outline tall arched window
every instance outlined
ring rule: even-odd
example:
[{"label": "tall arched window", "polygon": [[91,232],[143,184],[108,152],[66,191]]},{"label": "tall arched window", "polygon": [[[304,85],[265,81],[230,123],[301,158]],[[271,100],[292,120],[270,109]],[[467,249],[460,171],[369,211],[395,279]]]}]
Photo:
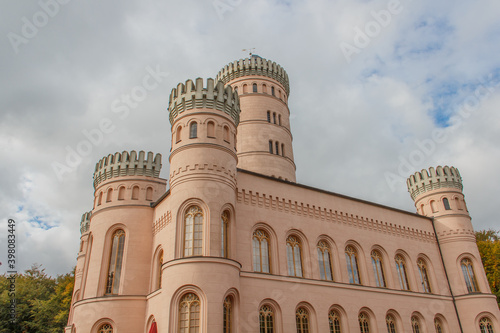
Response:
[{"label": "tall arched window", "polygon": [[271,122],[271,115],[270,111],[267,111],[267,120],[270,124]]},{"label": "tall arched window", "polygon": [[286,243],[287,251],[288,273],[291,276],[302,277],[301,249],[301,244],[297,237],[293,236],[288,236]]},{"label": "tall arched window", "polygon": [[248,91],[247,84],[244,84],[243,87],[243,94],[246,94]]},{"label": "tall arched window", "polygon": [[331,266],[331,254],[330,249],[326,242],[322,241],[320,241],[317,246],[318,262],[320,269],[320,276],[322,280],[327,280],[331,281],[333,280],[333,276]]},{"label": "tall arched window", "polygon": [[184,220],[184,257],[193,256],[197,256],[202,255],[203,231],[203,213],[201,209],[197,206],[190,206],[186,212]]},{"label": "tall arched window", "polygon": [[105,323],[100,326],[98,330],[98,333],[113,333],[113,326],[112,328],[111,324]]},{"label": "tall arched window", "polygon": [[138,200],[139,198],[139,186],[134,186],[132,189],[132,200]]},{"label": "tall arched window", "polygon": [[229,132],[229,128],[228,126],[224,126],[223,129],[223,140],[227,142],[229,142],[230,138]]},{"label": "tall arched window", "polygon": [[494,333],[493,327],[490,320],[488,318],[484,317],[480,320],[480,321],[479,325],[481,333]]},{"label": "tall arched window", "polygon": [[285,151],[284,144],[281,144],[281,155],[284,156],[285,156]]},{"label": "tall arched window", "polygon": [[386,318],[386,322],[387,332],[390,333],[397,333],[396,327],[396,323],[395,318],[391,315],[387,315]]},{"label": "tall arched window", "polygon": [[159,290],[162,286],[162,274],[163,256],[163,251],[162,249],[158,257],[158,268],[157,266],[158,272],[158,288]]},{"label": "tall arched window", "polygon": [[420,323],[419,319],[415,316],[412,316],[411,321],[412,329],[412,333],[421,333]]},{"label": "tall arched window", "polygon": [[269,306],[265,305],[260,308],[259,315],[259,319],[260,333],[274,333],[274,313],[273,309]]},{"label": "tall arched window", "polygon": [[429,279],[427,267],[425,263],[422,259],[419,259],[417,263],[421,280],[423,291],[427,293],[431,293],[431,289]]},{"label": "tall arched window", "polygon": [[328,333],[341,333],[341,329],[340,316],[338,312],[334,310],[330,311],[328,316],[329,320],[329,326],[330,332]]},{"label": "tall arched window", "polygon": [[264,83],[262,86],[262,92],[267,94],[267,87]]},{"label": "tall arched window", "polygon": [[449,205],[449,200],[447,198],[443,198],[443,203],[445,210],[451,210],[450,203]]},{"label": "tall arched window", "polygon": [[353,284],[359,284],[361,283],[358,270],[357,255],[357,253],[353,246],[347,246],[345,250],[345,254],[346,258],[348,272],[349,278],[349,282]]},{"label": "tall arched window", "polygon": [[434,321],[434,324],[436,333],[443,333],[443,326],[441,322],[437,317]]},{"label": "tall arched window", "polygon": [[188,293],[182,297],[179,307],[179,333],[198,333],[200,329],[200,301],[197,295],[193,293]]},{"label": "tall arched window", "polygon": [[258,92],[257,88],[257,84],[254,83],[253,86],[253,92],[256,93]]},{"label": "tall arched window", "polygon": [[189,137],[190,139],[195,138],[197,138],[197,124],[196,122],[192,122],[190,125],[190,130],[189,134],[190,133]]},{"label": "tall arched window", "polygon": [[276,114],[274,111],[273,116],[273,123],[276,124]]},{"label": "tall arched window", "polygon": [[98,206],[101,205],[102,201],[103,192],[101,191],[98,196],[97,206],[98,204]]},{"label": "tall arched window", "polygon": [[299,308],[296,312],[296,323],[297,333],[309,333],[309,315],[307,309],[303,308]]},{"label": "tall arched window", "polygon": [[106,201],[107,202],[111,202],[112,200],[113,189],[111,188],[109,188],[107,192]]},{"label": "tall arched window", "polygon": [[436,201],[432,200],[430,202],[431,210],[434,214],[435,213],[438,211]]},{"label": "tall arched window", "polygon": [[360,330],[360,333],[370,333],[370,327],[368,315],[365,313],[363,312],[359,314],[358,318]]},{"label": "tall arched window", "polygon": [[280,127],[282,125],[281,120],[281,115],[278,115],[278,123]]},{"label": "tall arched window", "polygon": [[256,230],[253,234],[252,240],[253,246],[253,266],[254,272],[270,273],[269,256],[269,238],[267,234],[262,230]]},{"label": "tall arched window", "polygon": [[223,333],[231,333],[232,331],[232,300],[230,296],[229,296],[225,298],[223,306]]},{"label": "tall arched window", "polygon": [[221,216],[221,256],[225,258],[229,257],[228,256],[228,240],[229,220],[229,216],[230,216],[228,211],[224,211]]},{"label": "tall arched window", "polygon": [[106,294],[118,294],[119,290],[123,257],[124,246],[125,240],[125,233],[122,229],[115,231],[112,237],[112,241],[110,257],[108,269],[106,288]]},{"label": "tall arched window", "polygon": [[471,260],[467,258],[461,260],[461,266],[464,277],[466,283],[467,289],[469,293],[478,292],[479,290],[475,276]]},{"label": "tall arched window", "polygon": [[278,155],[279,155],[279,144],[276,140],[275,145],[275,154]]},{"label": "tall arched window", "polygon": [[273,96],[275,96],[275,89],[273,85],[271,88],[272,97]]},{"label": "tall arched window", "polygon": [[273,143],[270,139],[269,142],[269,153],[273,154]]},{"label": "tall arched window", "polygon": [[182,126],[178,126],[176,132],[176,143],[181,141],[182,130]]},{"label": "tall arched window", "polygon": [[125,196],[125,187],[123,186],[121,186],[118,191],[118,200],[124,200]]},{"label": "tall arched window", "polygon": [[146,190],[146,200],[148,201],[152,201],[153,195],[153,189],[152,187],[148,187]]},{"label": "tall arched window", "polygon": [[214,138],[215,136],[215,126],[214,122],[210,121],[207,124],[207,137]]},{"label": "tall arched window", "polygon": [[374,271],[375,279],[377,288],[378,287],[386,287],[385,277],[384,275],[382,257],[380,253],[379,252],[374,250],[371,254],[371,258]]},{"label": "tall arched window", "polygon": [[409,286],[407,276],[406,268],[406,264],[404,258],[400,255],[396,255],[395,260],[398,277],[401,289],[404,290],[409,290]]}]

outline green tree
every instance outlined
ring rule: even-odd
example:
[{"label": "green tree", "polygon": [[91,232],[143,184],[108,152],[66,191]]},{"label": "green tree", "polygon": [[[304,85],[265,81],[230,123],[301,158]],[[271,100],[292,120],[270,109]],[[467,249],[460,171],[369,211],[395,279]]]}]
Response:
[{"label": "green tree", "polygon": [[[74,272],[60,275],[55,278],[49,277],[39,265],[33,265],[30,269],[26,270],[24,274],[19,274],[13,277],[5,274],[0,276],[0,333],[59,333],[63,330],[68,318],[74,280]],[[16,305],[15,309],[16,319],[14,323],[11,323],[9,311],[12,298],[9,294],[11,282],[15,282],[15,297]]]},{"label": "green tree", "polygon": [[481,258],[492,293],[497,296],[497,301],[500,308],[500,240],[499,231],[489,230],[484,230],[476,232],[476,239]]}]

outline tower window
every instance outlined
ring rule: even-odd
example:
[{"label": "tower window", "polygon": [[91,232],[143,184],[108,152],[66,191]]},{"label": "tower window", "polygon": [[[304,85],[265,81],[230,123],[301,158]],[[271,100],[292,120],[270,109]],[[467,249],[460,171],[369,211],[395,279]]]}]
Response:
[{"label": "tower window", "polygon": [[271,122],[271,120],[270,111],[267,111],[267,120],[270,124]]},{"label": "tower window", "polygon": [[471,260],[469,259],[463,259],[461,262],[461,266],[464,277],[466,283],[467,289],[469,293],[478,292],[479,290],[475,276]]},{"label": "tower window", "polygon": [[267,87],[264,83],[262,86],[262,92],[267,94]]},{"label": "tower window", "polygon": [[285,153],[284,144],[281,144],[281,155],[284,156],[285,156]]},{"label": "tower window", "polygon": [[281,115],[278,115],[278,122],[279,126],[283,125],[281,123]]},{"label": "tower window", "polygon": [[229,132],[229,128],[228,126],[224,126],[223,129],[223,137],[224,141],[228,142],[229,144],[230,137]]},{"label": "tower window", "polygon": [[443,198],[443,204],[445,208],[445,210],[451,210],[449,202],[447,198]]},{"label": "tower window", "polygon": [[184,257],[202,255],[203,229],[203,214],[201,209],[197,206],[191,206],[187,211],[184,220]]},{"label": "tower window", "polygon": [[210,121],[207,124],[207,137],[214,138],[215,136],[215,126],[214,122]]},{"label": "tower window", "polygon": [[111,251],[108,269],[107,279],[106,286],[106,294],[118,294],[119,290],[119,286],[121,275],[122,264],[125,239],[125,232],[121,229],[114,232],[112,239]]},{"label": "tower window", "polygon": [[279,155],[279,143],[277,142],[275,142],[275,154],[278,155]]},{"label": "tower window", "polygon": [[273,154],[273,143],[270,139],[269,144],[269,153]]},{"label": "tower window", "polygon": [[259,92],[257,90],[257,84],[254,83],[253,86],[253,92],[255,93]]},{"label": "tower window", "polygon": [[111,188],[109,189],[108,189],[106,198],[106,202],[111,202],[112,200],[113,189]]},{"label": "tower window", "polygon": [[193,138],[197,138],[197,124],[198,123],[194,122],[190,124],[190,134],[189,138],[191,139]]},{"label": "tower window", "polygon": [[134,186],[132,189],[132,200],[138,200],[139,198],[139,186]]},{"label": "tower window", "polygon": [[276,124],[276,113],[273,113],[273,123]]},{"label": "tower window", "polygon": [[125,196],[125,187],[121,186],[118,191],[118,200],[124,200]]},{"label": "tower window", "polygon": [[247,85],[245,83],[243,86],[243,94],[246,94],[248,91]]},{"label": "tower window", "polygon": [[148,187],[146,191],[146,200],[148,201],[152,201],[153,199],[153,189],[152,187]]},{"label": "tower window", "polygon": [[182,127],[180,126],[177,127],[176,136],[176,143],[181,141]]},{"label": "tower window", "polygon": [[272,97],[273,96],[275,96],[275,89],[273,85],[271,88]]}]

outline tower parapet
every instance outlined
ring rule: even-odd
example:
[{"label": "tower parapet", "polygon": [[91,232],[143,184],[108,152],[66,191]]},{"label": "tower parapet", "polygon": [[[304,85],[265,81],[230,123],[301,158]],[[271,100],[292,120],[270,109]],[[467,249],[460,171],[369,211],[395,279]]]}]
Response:
[{"label": "tower parapet", "polygon": [[233,92],[232,87],[224,87],[223,83],[219,81],[215,84],[212,78],[207,79],[207,84],[204,88],[204,83],[202,78],[197,78],[194,84],[192,80],[187,80],[185,84],[179,83],[177,87],[172,89],[170,96],[170,100],[168,109],[170,123],[172,124],[177,116],[187,110],[205,108],[221,111],[231,116],[237,126],[239,122],[239,118],[240,110],[238,94]]},{"label": "tower parapet", "polygon": [[93,211],[91,211],[84,213],[82,216],[80,224],[80,229],[82,235],[88,231],[89,231],[92,212]]},{"label": "tower parapet", "polygon": [[254,55],[252,57],[238,60],[230,63],[220,70],[216,77],[217,81],[221,81],[225,84],[234,79],[246,76],[256,75],[259,76],[265,76],[275,80],[282,84],[285,89],[287,96],[290,93],[289,80],[287,73],[282,67],[275,62],[261,58],[261,57]]},{"label": "tower parapet", "polygon": [[145,151],[140,151],[138,155],[135,151],[128,152],[124,151],[121,153],[110,154],[102,159],[96,164],[94,175],[94,188],[96,189],[100,183],[108,179],[117,177],[128,176],[143,176],[159,178],[161,167],[161,154],[154,155],[153,152],[148,152],[146,159],[145,156]]},{"label": "tower parapet", "polygon": [[407,179],[407,186],[413,200],[414,200],[421,194],[434,190],[444,188],[450,188],[459,190],[461,192],[463,188],[462,179],[458,170],[453,167],[444,166],[444,167],[438,166],[435,170],[432,166],[428,170],[424,169],[420,172],[416,172]]}]

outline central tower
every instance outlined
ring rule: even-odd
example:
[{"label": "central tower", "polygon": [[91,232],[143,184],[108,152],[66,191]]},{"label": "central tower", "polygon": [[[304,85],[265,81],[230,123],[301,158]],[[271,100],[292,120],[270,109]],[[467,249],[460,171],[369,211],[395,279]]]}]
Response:
[{"label": "central tower", "polygon": [[216,81],[222,81],[225,85],[229,85],[238,93],[240,100],[241,114],[237,134],[237,152],[239,168],[294,182],[296,181],[296,167],[294,161],[292,143],[292,136],[290,128],[290,112],[288,107],[289,85],[288,75],[282,67],[274,62],[262,58],[253,54],[250,58],[241,59],[225,66],[217,75]]}]

